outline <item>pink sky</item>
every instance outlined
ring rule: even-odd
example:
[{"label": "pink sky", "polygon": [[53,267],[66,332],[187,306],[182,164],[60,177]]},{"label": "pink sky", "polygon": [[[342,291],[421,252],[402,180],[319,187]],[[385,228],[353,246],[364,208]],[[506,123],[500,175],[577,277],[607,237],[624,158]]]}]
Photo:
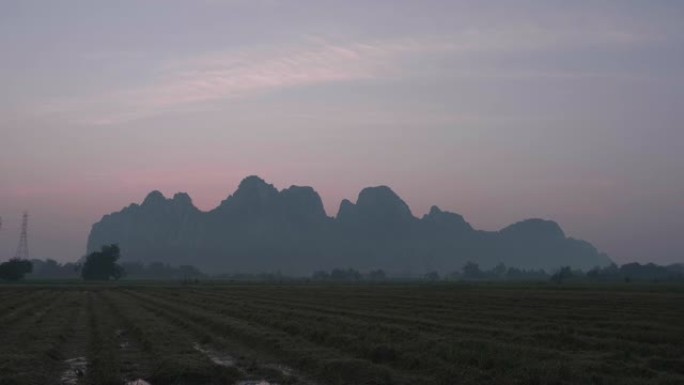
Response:
[{"label": "pink sky", "polygon": [[464,215],[476,228],[495,230],[527,217],[556,219],[570,236],[588,240],[620,262],[637,261],[682,262],[684,243],[679,233],[684,226],[684,114],[681,103],[684,98],[684,7],[669,1],[635,2],[496,2],[390,1],[358,2],[190,1],[138,2],[8,2],[0,4],[0,85],[0,212],[5,226],[0,231],[0,260],[12,256],[17,243],[22,209],[31,212],[30,244],[33,256],[72,260],[83,254],[89,227],[103,215],[144,199],[155,188],[169,196],[178,191],[188,192],[198,207],[208,211],[233,192],[241,179],[255,173],[281,189],[293,184],[313,186],[321,195],[329,215],[335,215],[341,199],[354,199],[363,187],[383,184],[392,187],[420,217],[432,204]]}]

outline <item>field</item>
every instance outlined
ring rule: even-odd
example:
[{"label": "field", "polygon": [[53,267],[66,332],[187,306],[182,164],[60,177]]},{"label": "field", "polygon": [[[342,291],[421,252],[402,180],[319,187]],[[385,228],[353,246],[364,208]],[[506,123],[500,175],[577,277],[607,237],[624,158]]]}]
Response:
[{"label": "field", "polygon": [[103,285],[0,285],[0,384],[121,384],[141,378],[153,385],[186,384],[492,384],[684,384],[684,291],[682,287],[641,286],[463,285],[327,285],[299,284]]}]

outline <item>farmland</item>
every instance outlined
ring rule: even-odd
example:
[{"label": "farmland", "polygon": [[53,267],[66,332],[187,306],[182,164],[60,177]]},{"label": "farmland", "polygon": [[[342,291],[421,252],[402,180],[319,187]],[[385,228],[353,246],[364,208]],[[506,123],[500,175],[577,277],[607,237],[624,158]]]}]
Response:
[{"label": "farmland", "polygon": [[305,384],[684,384],[684,287],[618,285],[614,286],[492,285],[417,285],[211,284],[192,285],[130,284],[110,285],[0,285],[0,384],[122,384],[142,379],[152,384],[245,384],[254,383]]}]

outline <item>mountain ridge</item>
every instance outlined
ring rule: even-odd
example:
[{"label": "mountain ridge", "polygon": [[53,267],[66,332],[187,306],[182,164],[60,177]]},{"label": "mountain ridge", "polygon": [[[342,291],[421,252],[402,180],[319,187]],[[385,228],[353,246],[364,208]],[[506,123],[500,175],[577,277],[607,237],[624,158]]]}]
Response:
[{"label": "mountain ridge", "polygon": [[108,214],[94,224],[88,237],[87,252],[96,251],[102,244],[119,243],[125,259],[145,262],[158,261],[180,264],[192,264],[211,272],[279,272],[305,276],[316,270],[337,267],[351,267],[359,269],[382,269],[394,274],[421,274],[428,271],[448,272],[457,270],[469,260],[486,267],[502,263],[512,267],[553,270],[565,265],[585,269],[609,264],[611,260],[588,242],[567,237],[557,222],[536,218],[522,220],[496,231],[475,230],[460,214],[443,211],[436,206],[420,218],[414,216],[407,204],[388,186],[367,187],[360,191],[355,202],[345,199],[340,204],[337,216],[327,216],[320,195],[310,186],[294,186],[279,190],[254,174],[243,179],[236,191],[212,210],[200,211],[187,193],[177,193],[170,199],[157,190],[150,192],[140,204],[132,204],[117,212]]}]

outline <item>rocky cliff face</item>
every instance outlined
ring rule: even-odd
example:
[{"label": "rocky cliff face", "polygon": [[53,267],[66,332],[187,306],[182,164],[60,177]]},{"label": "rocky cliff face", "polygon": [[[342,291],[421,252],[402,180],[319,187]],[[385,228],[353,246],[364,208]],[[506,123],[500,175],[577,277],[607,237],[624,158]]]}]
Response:
[{"label": "rocky cliff face", "polygon": [[242,181],[236,192],[211,211],[203,212],[195,208],[188,194],[180,193],[169,199],[156,191],[149,194],[141,205],[133,204],[116,213],[105,215],[100,222],[94,224],[88,239],[88,253],[104,244],[119,243],[124,259],[147,262],[160,261],[176,264],[193,264],[209,272],[282,272],[288,274],[309,274],[314,270],[338,267],[351,267],[363,270],[380,268],[392,273],[406,273],[421,274],[427,271],[449,272],[460,269],[465,262],[474,261],[486,268],[501,262],[508,266],[550,270],[566,265],[585,269],[610,263],[607,255],[599,253],[590,243],[566,237],[559,225],[551,221],[531,219],[516,223],[497,232],[476,231],[460,215],[443,211],[435,206],[421,219],[414,217],[407,204],[386,185],[363,189],[354,203],[344,199],[335,218],[327,217],[320,197],[312,187],[293,186],[280,191],[256,176],[250,176]]}]

